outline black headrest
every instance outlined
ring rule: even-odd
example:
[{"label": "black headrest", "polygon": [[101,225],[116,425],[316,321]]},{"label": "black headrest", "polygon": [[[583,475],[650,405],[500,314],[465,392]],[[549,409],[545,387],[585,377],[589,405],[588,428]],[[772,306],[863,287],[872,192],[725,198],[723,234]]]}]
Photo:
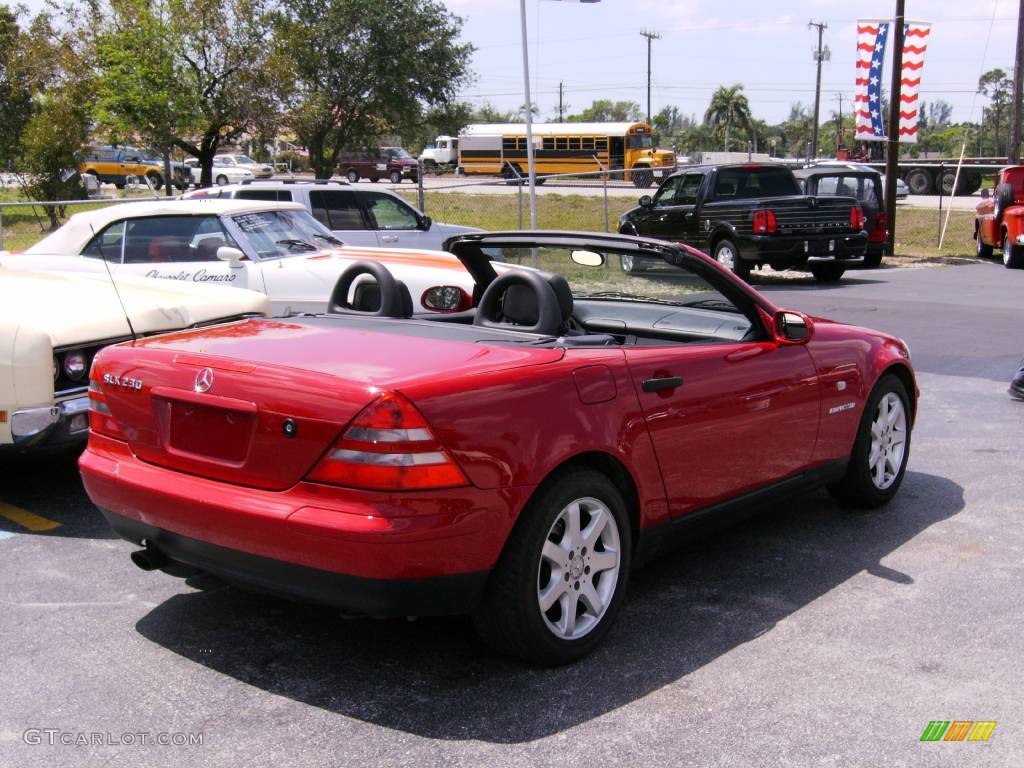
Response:
[{"label": "black headrest", "polygon": [[563,323],[571,317],[573,310],[573,298],[571,288],[565,277],[559,274],[544,275],[554,291],[558,300]]},{"label": "black headrest", "polygon": [[530,287],[525,285],[514,284],[507,287],[502,298],[501,313],[509,321],[518,325],[527,326],[534,326],[538,321],[539,309],[536,294]]}]

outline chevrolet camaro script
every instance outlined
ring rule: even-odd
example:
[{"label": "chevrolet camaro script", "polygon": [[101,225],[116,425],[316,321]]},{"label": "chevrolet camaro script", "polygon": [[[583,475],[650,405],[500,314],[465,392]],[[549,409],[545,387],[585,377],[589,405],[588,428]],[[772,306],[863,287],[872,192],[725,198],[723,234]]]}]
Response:
[{"label": "chevrolet camaro script", "polygon": [[[571,662],[600,644],[622,606],[631,569],[690,535],[795,491],[825,484],[842,505],[877,507],[893,498],[905,474],[918,394],[906,344],[891,336],[778,308],[716,262],[686,246],[625,236],[557,231],[464,234],[445,243],[475,281],[472,308],[460,312],[416,314],[407,287],[380,262],[356,262],[341,276],[325,314],[254,319],[116,345],[99,353],[90,374],[91,435],[80,464],[86,489],[117,533],[143,547],[131,555],[138,566],[180,575],[204,570],[236,583],[377,617],[471,613],[482,638],[501,650],[544,665]],[[349,301],[351,285],[374,281],[380,298],[371,310]],[[622,272],[621,259],[645,260],[642,276]]]}]

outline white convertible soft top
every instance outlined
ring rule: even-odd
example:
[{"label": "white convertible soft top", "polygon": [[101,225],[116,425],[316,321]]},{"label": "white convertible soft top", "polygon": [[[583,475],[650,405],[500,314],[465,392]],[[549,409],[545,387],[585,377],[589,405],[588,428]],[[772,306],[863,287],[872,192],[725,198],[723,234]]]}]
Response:
[{"label": "white convertible soft top", "polygon": [[189,216],[234,214],[280,210],[306,210],[298,203],[236,199],[200,198],[196,199],[176,199],[115,204],[75,214],[59,229],[25,250],[25,254],[77,255],[95,235],[112,222],[127,218],[175,215]]}]

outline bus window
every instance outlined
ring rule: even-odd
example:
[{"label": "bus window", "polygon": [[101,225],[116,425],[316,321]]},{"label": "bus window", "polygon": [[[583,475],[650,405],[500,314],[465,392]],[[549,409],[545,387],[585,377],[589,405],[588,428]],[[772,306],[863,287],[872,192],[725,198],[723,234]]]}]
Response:
[{"label": "bus window", "polygon": [[567,150],[567,137],[556,137],[556,150]]},{"label": "bus window", "polygon": [[582,150],[593,151],[595,147],[595,141],[593,137],[582,137],[581,142]]},{"label": "bus window", "polygon": [[555,142],[554,137],[543,137],[543,144],[542,148],[545,150],[555,150]]},{"label": "bus window", "polygon": [[568,149],[577,151],[581,149],[580,142],[580,138],[576,137],[568,137]]},{"label": "bus window", "polygon": [[653,147],[653,140],[650,134],[640,136],[638,135],[629,136],[627,140],[628,144],[627,145],[628,149],[648,149]]},{"label": "bus window", "polygon": [[595,139],[595,146],[596,150],[601,151],[608,151],[608,139],[604,137],[599,137]]},{"label": "bus window", "polygon": [[502,149],[505,151],[515,151],[517,147],[516,144],[516,137],[504,137],[502,140]]}]

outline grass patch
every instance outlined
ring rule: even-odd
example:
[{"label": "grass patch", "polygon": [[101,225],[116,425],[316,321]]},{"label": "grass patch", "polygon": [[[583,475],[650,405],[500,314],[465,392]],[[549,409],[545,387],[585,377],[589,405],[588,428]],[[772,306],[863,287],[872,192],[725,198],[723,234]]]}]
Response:
[{"label": "grass patch", "polygon": [[[26,204],[9,207],[5,206],[0,207],[0,233],[3,237],[0,241],[0,250],[20,251],[33,245],[49,233],[50,222],[44,206],[37,204]],[[67,206],[61,219],[62,223],[73,214],[78,212],[106,207],[116,200],[131,199],[147,199],[153,194],[146,190],[118,190],[114,199],[89,201]],[[0,189],[0,203],[28,203],[20,189]]]}]

